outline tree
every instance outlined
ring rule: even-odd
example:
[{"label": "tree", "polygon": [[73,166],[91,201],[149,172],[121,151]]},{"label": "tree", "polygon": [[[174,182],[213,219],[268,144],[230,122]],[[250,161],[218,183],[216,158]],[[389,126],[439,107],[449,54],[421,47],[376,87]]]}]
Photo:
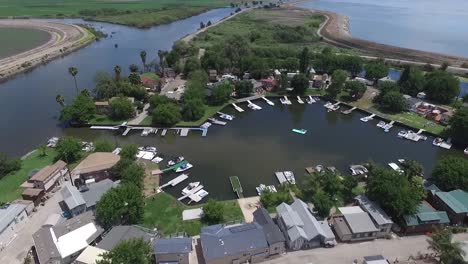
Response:
[{"label": "tree", "polygon": [[0,179],[8,174],[21,168],[21,160],[17,158],[11,158],[4,154],[1,154],[0,152]]},{"label": "tree", "polygon": [[213,199],[209,199],[205,205],[203,207],[203,216],[202,220],[206,223],[211,225],[220,223],[224,221],[224,205],[220,202],[217,201]]},{"label": "tree", "polygon": [[299,59],[299,71],[304,74],[308,75],[309,74],[308,69],[309,71],[310,56],[309,51],[307,47],[304,47],[300,54]]},{"label": "tree", "polygon": [[63,107],[61,110],[59,119],[62,121],[71,121],[75,122],[79,124],[84,124],[88,122],[92,118],[96,111],[93,99],[92,98],[87,91],[88,90],[84,90],[80,92],[71,105]]},{"label": "tree", "polygon": [[133,144],[123,145],[121,152],[120,153],[121,159],[134,160],[136,159],[136,156],[139,151],[137,145]]},{"label": "tree", "polygon": [[367,65],[366,64],[365,70],[366,68],[366,78],[372,80],[379,79],[384,77],[388,75],[388,72],[389,68],[383,63],[378,62],[374,63],[371,63]]},{"label": "tree", "polygon": [[128,77],[128,80],[131,84],[136,85],[140,85],[141,83],[141,79],[139,74],[137,73],[130,73]]},{"label": "tree", "polygon": [[410,179],[417,176],[419,177],[423,176],[423,168],[421,164],[414,160],[405,160],[405,162],[401,164],[402,170],[403,168],[404,173],[408,179]]},{"label": "tree", "polygon": [[401,75],[400,80],[399,78],[398,84],[401,88],[401,91],[406,94],[408,94],[412,96],[416,96],[419,92],[423,91],[425,83],[425,78],[423,72],[419,70],[416,68],[409,66],[405,66],[405,68]]},{"label": "tree", "polygon": [[342,86],[337,83],[332,82],[328,87],[326,91],[328,97],[334,99],[341,93],[342,87]]},{"label": "tree", "polygon": [[205,112],[205,105],[201,99],[193,99],[189,100],[185,100],[182,107],[181,113],[183,120],[188,121],[193,121],[198,120],[204,116]]},{"label": "tree", "polygon": [[181,120],[181,115],[178,106],[172,103],[168,103],[166,104],[160,105],[155,108],[152,115],[152,123],[158,125],[169,127],[173,126]]},{"label": "tree", "polygon": [[434,169],[432,173],[433,178],[439,187],[446,190],[460,189],[468,191],[468,160],[464,158],[455,156],[445,156],[438,160]]},{"label": "tree", "polygon": [[152,257],[151,246],[145,241],[141,238],[129,238],[131,239],[124,240],[118,243],[111,251],[103,253],[102,260],[97,260],[95,264],[110,264],[114,263],[129,264],[135,263],[144,264],[148,264],[152,263]]},{"label": "tree", "polygon": [[107,229],[115,225],[131,225],[140,223],[143,217],[144,211],[144,198],[139,188],[135,185],[131,183],[124,183],[107,191],[96,204],[96,217],[100,225],[106,229]]},{"label": "tree", "polygon": [[200,69],[201,67],[200,61],[197,57],[193,56],[187,59],[185,63],[183,72],[185,76],[187,76],[192,72]]},{"label": "tree", "polygon": [[243,71],[242,64],[243,58],[248,56],[250,52],[250,48],[249,43],[244,37],[236,34],[229,37],[226,41],[223,46],[223,52],[225,56],[229,61],[231,66],[238,68],[242,73]]},{"label": "tree", "polygon": [[69,67],[68,70],[69,74],[74,78],[75,88],[76,89],[76,93],[78,93],[78,88],[77,83],[76,76],[78,73],[78,69],[75,67]]},{"label": "tree", "polygon": [[229,101],[231,95],[233,90],[232,85],[228,82],[226,81],[222,83],[213,88],[213,92],[211,98],[211,103],[215,105],[220,105],[224,104]]},{"label": "tree", "polygon": [[291,57],[289,57],[285,59],[282,64],[282,67],[291,72],[295,72],[299,67],[299,60],[297,58]]},{"label": "tree", "polygon": [[118,65],[117,64],[114,68],[115,78],[116,82],[119,82],[120,81],[121,73],[121,67]]},{"label": "tree", "polygon": [[345,83],[348,76],[346,72],[347,71],[341,70],[336,70],[332,73],[331,80],[332,78],[332,83],[336,83],[342,86]]},{"label": "tree", "polygon": [[[435,231],[427,241],[429,244],[428,249],[433,250],[439,257],[441,263],[446,264],[459,263],[463,263],[463,257],[465,254],[461,247],[461,243],[457,241],[453,241],[453,237],[450,229],[444,228],[446,229],[439,229]],[[462,261],[460,262],[454,262],[456,261]]]},{"label": "tree", "polygon": [[330,213],[330,211],[333,206],[333,202],[327,194],[323,191],[319,189],[313,196],[312,199],[313,205],[314,203],[314,208],[321,217],[328,217]]},{"label": "tree", "polygon": [[140,52],[140,56],[142,63],[143,67],[143,71],[147,70],[146,69],[146,57],[147,55],[146,50],[145,52],[144,50]]},{"label": "tree", "polygon": [[345,83],[345,89],[349,91],[350,96],[352,99],[353,100],[359,100],[363,96],[367,89],[366,85],[358,81],[350,81]]},{"label": "tree", "polygon": [[459,80],[446,71],[437,70],[426,75],[426,82],[424,88],[427,98],[433,100],[437,102],[446,104],[451,102],[455,97],[459,95],[460,89],[459,84]]},{"label": "tree", "polygon": [[134,64],[131,64],[129,67],[130,72],[132,73],[136,73],[140,70],[139,69],[138,65]]},{"label": "tree", "polygon": [[400,92],[394,91],[390,91],[382,96],[380,103],[380,106],[385,110],[393,113],[397,113],[401,112],[405,110],[405,100],[403,96]]},{"label": "tree", "polygon": [[236,82],[235,85],[235,89],[237,97],[246,97],[250,96],[253,90],[253,83],[249,81],[245,80],[241,80],[243,81]]},{"label": "tree", "polygon": [[287,74],[285,73],[281,73],[279,83],[279,90],[282,92],[286,91],[286,90],[288,87],[288,81]]},{"label": "tree", "polygon": [[94,148],[95,146],[94,152],[112,152],[113,150],[113,145],[110,141],[103,139],[99,140],[98,139],[95,143],[94,141]]},{"label": "tree", "polygon": [[40,144],[37,149],[39,151],[40,155],[40,156],[44,157],[47,156],[47,146],[44,144]]},{"label": "tree", "polygon": [[143,167],[138,164],[134,162],[133,161],[130,165],[123,169],[121,173],[120,172],[120,177],[122,181],[122,183],[126,183],[133,184],[142,190],[143,186],[143,182],[145,175],[145,171]]},{"label": "tree", "polygon": [[77,138],[73,137],[61,137],[56,145],[57,157],[55,158],[63,160],[69,164],[79,160],[81,158],[82,150],[82,145],[81,141]]},{"label": "tree", "polygon": [[112,119],[117,120],[125,120],[130,118],[134,116],[135,110],[133,105],[131,101],[126,97],[119,97],[117,98],[113,98],[110,102],[111,115]]},{"label": "tree", "polygon": [[304,94],[307,89],[308,89],[309,85],[309,79],[303,74],[298,74],[294,76],[291,81],[291,87],[293,88],[293,92],[296,94]]},{"label": "tree", "polygon": [[165,68],[167,63],[166,62],[166,57],[168,56],[168,52],[167,51],[159,50],[158,49],[159,64],[161,71],[162,77],[165,77]]},{"label": "tree", "polygon": [[284,202],[289,204],[293,202],[294,201],[292,197],[291,198],[290,189],[286,186],[282,186],[278,188],[277,192],[272,192],[268,190],[264,191],[260,196],[260,201],[265,208],[272,209]]},{"label": "tree", "polygon": [[467,143],[468,143],[468,107],[463,107],[461,108],[455,112],[454,116],[451,118],[449,122],[450,126],[450,131],[449,129],[450,134],[454,136],[457,140]]},{"label": "tree", "polygon": [[173,103],[174,101],[171,99],[163,95],[158,94],[154,94],[149,100],[150,105],[152,108],[156,108],[157,106],[169,103]]},{"label": "tree", "polygon": [[55,97],[57,98],[55,98],[57,103],[62,107],[66,106],[65,105],[65,98],[61,95],[60,94]]}]

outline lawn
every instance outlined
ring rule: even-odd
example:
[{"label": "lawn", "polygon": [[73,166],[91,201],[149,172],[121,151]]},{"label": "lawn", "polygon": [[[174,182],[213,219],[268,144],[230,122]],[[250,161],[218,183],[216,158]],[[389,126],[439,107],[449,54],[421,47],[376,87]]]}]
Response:
[{"label": "lawn", "polygon": [[219,106],[207,106],[205,112],[204,116],[198,120],[194,121],[182,121],[176,124],[176,126],[192,126],[196,127],[197,126],[201,126],[208,118],[213,116],[218,112],[231,103],[226,103],[226,104]]},{"label": "lawn", "polygon": [[128,120],[114,120],[109,117],[109,116],[101,114],[97,114],[87,123],[94,125],[119,125]]},{"label": "lawn", "polygon": [[402,112],[404,113],[394,114],[384,114],[383,116],[392,120],[395,120],[415,128],[419,129],[423,129],[429,132],[436,134],[440,134],[444,131],[445,127],[439,124],[437,124],[427,119],[412,112]]},{"label": "lawn", "polygon": [[34,152],[25,158],[22,162],[21,169],[13,173],[11,173],[0,180],[0,202],[9,202],[21,197],[22,190],[19,187],[22,183],[28,179],[29,173],[33,170],[37,169],[41,169],[49,164],[53,163],[57,152],[53,149],[47,149],[47,156],[41,156],[38,151]]},{"label": "lawn", "polygon": [[[164,192],[162,192],[146,200],[143,225],[149,228],[157,228],[162,235],[165,236],[179,232],[185,232],[190,235],[195,235],[199,234],[202,226],[203,226],[202,222],[198,220],[184,221],[182,219],[182,210],[201,207],[203,205],[191,206],[187,206],[176,199],[172,196]],[[230,201],[223,201],[225,208],[225,221],[243,220],[243,214],[236,200],[232,200]]]}]

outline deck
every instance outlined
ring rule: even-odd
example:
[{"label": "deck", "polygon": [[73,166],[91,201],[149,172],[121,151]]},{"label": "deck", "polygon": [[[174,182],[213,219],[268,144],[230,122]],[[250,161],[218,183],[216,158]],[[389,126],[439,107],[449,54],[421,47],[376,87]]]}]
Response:
[{"label": "deck", "polygon": [[236,176],[231,176],[229,178],[233,191],[237,194],[238,198],[243,198],[243,191],[239,178]]},{"label": "deck", "polygon": [[160,185],[160,189],[162,189],[168,186],[172,186],[173,187],[185,180],[188,179],[188,175],[186,174],[181,174],[181,175],[173,179],[165,184],[161,186]]}]

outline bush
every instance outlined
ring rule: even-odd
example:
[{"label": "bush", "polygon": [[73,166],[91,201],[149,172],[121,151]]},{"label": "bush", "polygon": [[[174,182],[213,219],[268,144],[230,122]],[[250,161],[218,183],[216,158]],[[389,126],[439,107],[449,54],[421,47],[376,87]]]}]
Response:
[{"label": "bush", "polygon": [[224,205],[221,203],[213,199],[209,199],[207,203],[203,206],[203,216],[202,221],[210,225],[222,223],[224,219]]},{"label": "bush", "polygon": [[447,191],[455,189],[460,189],[468,191],[468,162],[465,158],[453,156],[447,156],[440,159],[437,163],[433,171],[432,176],[436,182],[438,186]]},{"label": "bush", "polygon": [[181,120],[181,116],[179,107],[176,105],[172,103],[166,103],[168,104],[163,104],[156,107],[153,112],[152,117],[152,123],[155,125],[160,125],[164,126],[169,127],[173,126]]},{"label": "bush", "polygon": [[21,167],[21,160],[16,158],[11,158],[7,156],[4,154],[0,154],[0,179],[10,173],[20,169]]},{"label": "bush", "polygon": [[56,147],[57,155],[56,159],[60,159],[68,163],[72,163],[79,160],[81,158],[82,150],[82,145],[81,141],[77,138],[71,137],[63,137],[59,139],[59,140]]},{"label": "bush", "polygon": [[134,116],[135,109],[132,103],[128,98],[124,97],[117,97],[119,98],[115,98],[110,102],[111,114],[111,118],[115,120],[125,120],[130,118]]},{"label": "bush", "polygon": [[95,150],[93,151],[98,152],[112,152],[113,150],[113,145],[110,141],[106,140],[99,140],[94,143]]},{"label": "bush", "polygon": [[403,96],[400,92],[395,91],[391,91],[382,96],[380,104],[381,108],[385,110],[393,113],[397,113],[401,112],[405,110],[405,100]]}]

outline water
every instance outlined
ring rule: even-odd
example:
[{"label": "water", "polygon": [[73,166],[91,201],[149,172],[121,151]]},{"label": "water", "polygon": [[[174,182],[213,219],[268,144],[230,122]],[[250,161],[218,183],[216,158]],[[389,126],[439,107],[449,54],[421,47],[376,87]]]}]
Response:
[{"label": "water", "polygon": [[[195,166],[189,172],[189,179],[175,187],[169,187],[165,190],[179,198],[181,190],[190,182],[200,181],[213,199],[235,199],[229,180],[229,176],[238,176],[242,184],[245,196],[256,195],[255,187],[262,183],[267,184],[279,184],[273,174],[276,171],[293,170],[299,183],[305,172],[305,167],[321,164],[325,166],[334,166],[347,175],[349,165],[362,163],[371,160],[384,164],[403,158],[418,160],[424,167],[427,176],[432,170],[435,162],[442,154],[448,151],[432,146],[432,137],[424,142],[416,143],[397,138],[396,133],[403,128],[395,127],[388,133],[376,127],[377,120],[364,123],[358,120],[364,115],[356,111],[349,115],[337,113],[327,113],[322,102],[312,105],[295,105],[284,107],[276,100],[277,106],[271,107],[262,101],[256,101],[264,110],[256,111],[247,110],[243,113],[234,112],[231,105],[222,111],[236,115],[235,119],[223,127],[213,125],[209,130],[207,137],[201,137],[200,133],[191,132],[186,139],[169,133],[163,138],[160,134],[142,138],[139,131],[124,137],[120,136],[122,132],[116,134],[108,131],[93,131],[89,129],[67,129],[65,134],[78,136],[90,141],[101,137],[111,140],[120,146],[127,143],[156,146],[165,160],[160,164],[165,164],[171,158],[182,155]],[[301,135],[291,132],[291,128],[304,128],[308,130],[307,135]],[[163,183],[175,178],[175,174],[163,174]],[[248,109],[246,105],[241,105],[244,109]]]},{"label": "water", "polygon": [[466,34],[466,25],[468,25],[468,1],[462,0],[447,0],[443,1],[433,0],[384,0],[380,1],[370,0],[317,0],[298,5],[303,7],[327,10],[348,16],[350,20],[350,30],[353,36],[363,39],[380,43],[415,49],[468,57],[468,34]]},{"label": "water", "polygon": [[[147,50],[147,62],[157,59],[157,50],[169,50],[174,42],[184,36],[197,30],[201,21],[205,22],[209,21],[216,22],[232,13],[232,8],[224,8],[214,10],[180,21],[147,29],[140,29],[118,25],[102,23],[92,23],[96,27],[109,34],[115,32],[112,38],[104,39],[67,56],[35,69],[29,73],[23,74],[10,81],[0,84],[0,111],[1,115],[0,128],[0,153],[5,153],[13,155],[23,155],[39,144],[44,142],[51,136],[59,136],[63,130],[58,121],[59,106],[55,101],[55,95],[62,94],[69,103],[75,94],[73,79],[68,73],[68,67],[75,66],[79,71],[77,78],[79,87],[91,89],[94,87],[93,79],[97,71],[103,71],[112,72],[115,65],[121,65],[124,74],[129,74],[128,65],[133,64],[141,65],[141,60],[139,54],[141,50]],[[69,23],[85,23],[80,20],[64,20]],[[118,44],[118,48],[114,48],[114,44]]]}]

